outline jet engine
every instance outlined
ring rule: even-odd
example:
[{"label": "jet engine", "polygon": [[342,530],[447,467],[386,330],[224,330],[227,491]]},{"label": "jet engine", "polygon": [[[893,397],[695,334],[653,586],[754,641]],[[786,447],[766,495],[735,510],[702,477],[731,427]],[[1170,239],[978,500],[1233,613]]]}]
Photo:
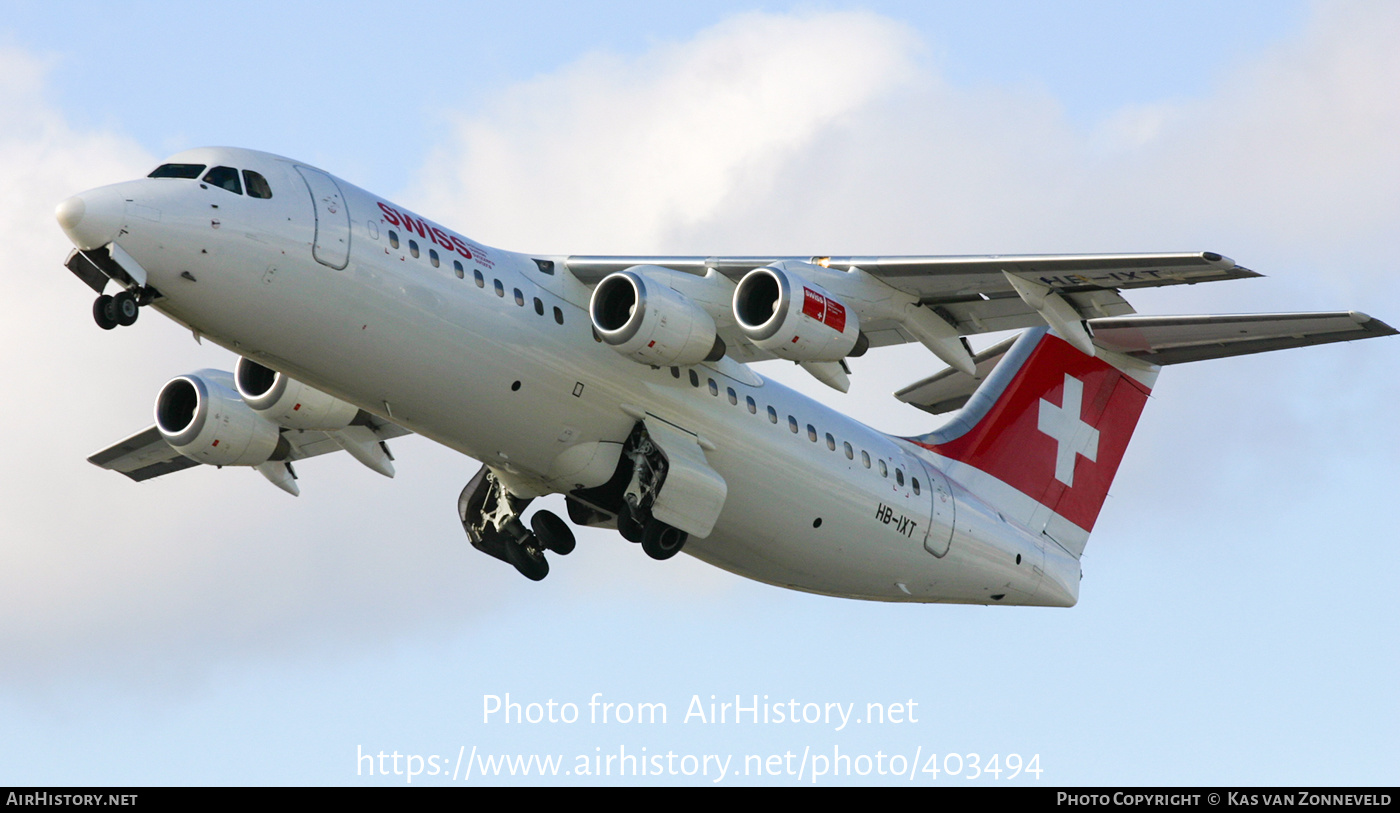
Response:
[{"label": "jet engine", "polygon": [[264,418],[279,426],[292,429],[333,431],[343,429],[355,422],[361,412],[358,407],[329,395],[246,358],[240,358],[235,369],[234,378],[237,391],[245,403]]},{"label": "jet engine", "polygon": [[716,361],[724,355],[725,345],[718,335],[714,319],[700,306],[659,279],[647,277],[647,266],[635,266],[626,270],[611,274],[598,283],[592,295],[589,308],[592,324],[602,341],[623,355],[637,362],[655,366],[690,365],[705,361]]},{"label": "jet engine", "polygon": [[258,466],[266,462],[284,460],[291,454],[291,445],[281,436],[279,427],[251,409],[231,386],[231,377],[223,371],[206,370],[172,379],[160,390],[155,407],[156,424],[163,437],[178,452],[201,463],[218,466]]},{"label": "jet engine", "polygon": [[733,311],[740,330],[758,347],[780,358],[798,362],[837,362],[850,355],[860,355],[869,344],[860,333],[859,318],[855,311],[816,284],[775,266],[765,266],[751,271],[740,280],[734,292]]}]

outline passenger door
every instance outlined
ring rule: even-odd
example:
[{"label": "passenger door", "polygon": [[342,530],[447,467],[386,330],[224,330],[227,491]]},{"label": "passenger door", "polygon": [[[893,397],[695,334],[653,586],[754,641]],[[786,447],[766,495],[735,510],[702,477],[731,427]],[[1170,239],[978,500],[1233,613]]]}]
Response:
[{"label": "passenger door", "polygon": [[313,247],[313,255],[317,261],[334,269],[344,269],[348,263],[350,244],[350,219],[345,199],[333,178],[315,169],[299,165],[295,167],[305,182],[311,195],[315,217],[315,235]]}]

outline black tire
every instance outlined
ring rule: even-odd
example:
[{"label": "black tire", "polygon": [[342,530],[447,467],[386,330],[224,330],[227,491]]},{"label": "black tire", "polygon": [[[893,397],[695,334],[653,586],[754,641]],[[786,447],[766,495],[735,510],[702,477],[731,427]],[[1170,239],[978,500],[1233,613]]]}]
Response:
[{"label": "black tire", "polygon": [[531,527],[541,544],[548,550],[561,555],[567,555],[575,549],[576,543],[573,533],[566,522],[555,514],[549,511],[542,510],[536,512],[531,519]]},{"label": "black tire", "polygon": [[637,543],[643,541],[645,528],[634,519],[629,509],[625,505],[617,515],[617,528],[620,535],[625,539],[631,542]]},{"label": "black tire", "polygon": [[653,519],[647,526],[641,543],[643,549],[648,556],[656,560],[666,560],[678,554],[688,539],[688,534],[673,527]]},{"label": "black tire", "polygon": [[112,306],[113,316],[117,324],[124,326],[133,325],[138,319],[140,310],[135,296],[127,291],[122,291],[112,297]]},{"label": "black tire", "polygon": [[94,302],[92,311],[95,322],[102,330],[111,330],[119,325],[114,316],[114,309],[112,305],[113,297],[106,295],[101,295]]},{"label": "black tire", "polygon": [[[533,581],[541,581],[548,575],[549,569],[548,563],[542,552],[536,549],[533,552],[520,542],[511,540],[505,543],[505,553],[508,560],[523,576]],[[533,543],[536,541],[530,538],[529,542]]]}]

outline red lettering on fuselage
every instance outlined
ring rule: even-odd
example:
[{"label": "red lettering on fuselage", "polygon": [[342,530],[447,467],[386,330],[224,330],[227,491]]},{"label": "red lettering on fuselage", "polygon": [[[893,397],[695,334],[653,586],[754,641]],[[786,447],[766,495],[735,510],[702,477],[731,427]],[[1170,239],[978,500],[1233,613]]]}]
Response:
[{"label": "red lettering on fuselage", "polygon": [[467,259],[485,259],[476,257],[473,249],[460,237],[453,235],[423,219],[416,218],[383,202],[379,202],[378,206],[383,213],[385,219],[390,225],[399,226],[411,232],[415,232],[421,237],[432,240],[436,244],[449,251],[455,251]]},{"label": "red lettering on fuselage", "polygon": [[411,231],[416,231],[420,237],[426,237],[422,221],[417,220],[401,212],[400,216],[403,221],[403,227]]}]

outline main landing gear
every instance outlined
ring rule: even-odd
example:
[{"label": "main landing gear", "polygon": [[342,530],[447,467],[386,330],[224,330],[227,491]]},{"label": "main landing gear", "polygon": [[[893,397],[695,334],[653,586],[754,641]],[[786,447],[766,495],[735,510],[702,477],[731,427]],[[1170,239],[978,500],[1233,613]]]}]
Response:
[{"label": "main landing gear", "polygon": [[[577,526],[610,527],[614,524],[624,539],[637,543],[652,560],[669,560],[682,550],[689,534],[656,518],[651,511],[666,479],[668,464],[665,454],[648,436],[644,424],[639,422],[625,444],[613,476],[604,485],[572,492],[565,498],[570,518]],[[532,499],[515,496],[489,467],[483,466],[460,493],[458,514],[473,547],[515,567],[524,576],[536,582],[548,576],[549,568],[546,552],[565,556],[575,550],[575,538],[567,522],[550,511],[535,511],[527,528],[522,518]]]},{"label": "main landing gear", "polygon": [[[617,529],[624,538],[640,545],[648,556],[657,560],[669,559],[681,551],[688,538],[688,534],[655,518],[651,510],[664,483],[667,469],[667,458],[647,434],[644,424],[639,422],[627,441],[616,473],[608,484],[585,492],[576,492],[575,496],[602,507],[610,508],[616,516]],[[571,512],[577,503],[571,498],[570,505]]]},{"label": "main landing gear", "polygon": [[572,553],[576,544],[572,531],[562,519],[548,511],[537,511],[531,519],[531,527],[527,529],[520,517],[532,499],[515,497],[488,467],[484,466],[467,485],[459,499],[459,516],[473,546],[489,555],[507,562],[532,581],[540,581],[548,575],[549,567],[544,551],[565,555]]},{"label": "main landing gear", "polygon": [[110,330],[118,326],[129,326],[134,324],[137,320],[141,303],[137,296],[129,291],[123,290],[114,295],[100,295],[95,301],[93,307],[93,316],[98,326],[104,330]]},{"label": "main landing gear", "polygon": [[623,504],[618,514],[618,525],[620,533],[631,541],[640,543],[644,552],[654,560],[666,560],[677,554],[688,540],[688,534],[653,517],[651,510],[664,483],[667,470],[667,461],[663,452],[652,441],[643,424],[639,422],[624,449],[624,457],[632,462],[632,477],[623,495]]}]

